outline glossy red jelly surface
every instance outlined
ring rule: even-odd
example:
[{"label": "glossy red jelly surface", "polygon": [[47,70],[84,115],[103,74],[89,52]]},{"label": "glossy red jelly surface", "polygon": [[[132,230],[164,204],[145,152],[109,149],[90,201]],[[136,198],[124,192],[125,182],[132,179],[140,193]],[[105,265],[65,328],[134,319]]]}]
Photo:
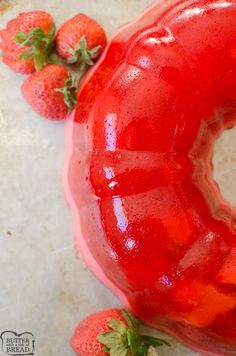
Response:
[{"label": "glossy red jelly surface", "polygon": [[189,0],[185,1],[159,1],[138,20],[127,26],[114,36],[101,60],[86,76],[79,94],[75,115],[70,121],[67,133],[66,193],[74,215],[77,243],[91,269],[141,318],[151,325],[167,331],[192,347],[208,355],[236,355],[236,212],[224,202],[212,177],[212,167],[211,160],[214,142],[223,130],[234,126],[236,114],[236,0]]}]

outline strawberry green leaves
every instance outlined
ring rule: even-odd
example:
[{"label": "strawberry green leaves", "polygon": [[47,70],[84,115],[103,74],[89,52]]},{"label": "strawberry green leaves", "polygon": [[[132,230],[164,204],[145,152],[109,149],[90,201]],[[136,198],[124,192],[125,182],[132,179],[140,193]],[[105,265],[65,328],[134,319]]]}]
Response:
[{"label": "strawberry green leaves", "polygon": [[[26,32],[18,31],[15,36],[15,42],[22,46],[30,48],[22,53],[19,57],[20,60],[25,60],[34,59],[35,69],[38,71],[42,69],[46,65],[49,63],[59,63],[59,58],[56,54],[52,52],[55,46],[54,42],[56,33],[56,28],[54,24],[47,34],[39,27],[34,28],[26,34]],[[87,42],[85,36],[82,36],[78,44],[75,49],[69,48],[71,55],[67,61],[68,64],[72,64],[76,63],[80,64],[80,69],[83,70],[85,66],[91,66],[95,63],[92,61],[98,57],[100,52],[101,46],[97,46],[91,50],[87,48]],[[53,61],[51,58],[53,55]]]},{"label": "strawberry green leaves", "polygon": [[53,89],[57,92],[61,92],[63,94],[64,98],[64,100],[68,108],[68,111],[70,111],[75,107],[76,103],[77,92],[78,82],[78,78],[76,77],[72,77],[71,73],[69,73],[69,77],[68,78],[65,82],[65,86],[62,88],[57,88]]},{"label": "strawberry green leaves", "polygon": [[[27,47],[27,50],[20,55],[19,58],[21,60],[26,60],[33,59],[34,61],[35,69],[38,71],[42,69],[45,65],[51,62],[50,58],[53,49],[55,45],[54,42],[56,32],[56,28],[54,24],[53,24],[47,34],[40,28],[36,27],[29,31],[28,33],[20,31],[17,32],[14,39],[16,43],[24,47]],[[54,56],[54,63],[55,61],[55,54]]]},{"label": "strawberry green leaves", "polygon": [[96,339],[104,345],[104,351],[109,353],[109,355],[114,356],[148,356],[148,351],[151,346],[155,347],[165,345],[170,346],[169,343],[164,340],[150,336],[144,335],[139,335],[139,329],[140,323],[133,314],[125,310],[122,310],[123,317],[126,321],[127,325],[123,322],[119,320],[110,318],[108,324],[111,329],[111,331],[106,332],[98,336]]},{"label": "strawberry green leaves", "polygon": [[135,315],[131,313],[124,309],[122,309],[122,314],[124,317],[127,323],[129,328],[132,329],[139,329],[140,325],[140,320],[139,320],[134,316]]},{"label": "strawberry green leaves", "polygon": [[86,36],[82,36],[78,44],[75,48],[76,49],[69,48],[70,54],[71,52],[71,57],[69,57],[67,61],[69,65],[70,64],[78,63],[82,66],[82,70],[85,65],[91,66],[94,64],[93,59],[96,59],[99,55],[99,51],[101,47],[102,46],[98,46],[90,50],[87,47],[87,41],[85,37]]}]

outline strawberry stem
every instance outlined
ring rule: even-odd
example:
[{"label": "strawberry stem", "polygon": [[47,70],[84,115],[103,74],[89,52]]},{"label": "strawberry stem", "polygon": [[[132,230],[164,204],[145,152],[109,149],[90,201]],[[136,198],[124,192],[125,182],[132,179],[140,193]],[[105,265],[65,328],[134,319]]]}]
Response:
[{"label": "strawberry stem", "polygon": [[119,320],[111,318],[108,322],[108,325],[112,330],[98,335],[97,340],[104,345],[104,351],[108,353],[109,355],[114,356],[118,355],[123,356],[147,356],[149,351],[150,347],[156,347],[165,345],[170,346],[168,342],[159,338],[147,335],[142,335],[139,333],[140,321],[131,313],[125,310],[122,310],[122,314],[127,324]]},{"label": "strawberry stem", "polygon": [[34,61],[36,71],[40,70],[49,63],[49,59],[55,45],[54,38],[55,40],[56,28],[53,23],[47,35],[41,28],[37,27],[32,29],[28,32],[18,31],[16,34],[14,39],[16,43],[20,44],[22,46],[27,48],[25,52],[22,53],[19,57],[20,60],[26,60],[33,59]]},{"label": "strawberry stem", "polygon": [[75,107],[76,103],[78,83],[78,78],[76,77],[72,77],[71,73],[70,72],[68,78],[65,82],[65,86],[62,88],[55,88],[54,90],[63,94],[65,103],[66,104],[68,108],[68,112],[70,112]]}]

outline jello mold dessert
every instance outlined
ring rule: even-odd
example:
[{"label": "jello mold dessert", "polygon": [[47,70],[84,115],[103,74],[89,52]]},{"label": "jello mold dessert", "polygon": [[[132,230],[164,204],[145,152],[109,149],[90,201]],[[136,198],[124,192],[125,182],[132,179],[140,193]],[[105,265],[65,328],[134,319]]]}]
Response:
[{"label": "jello mold dessert", "polygon": [[236,355],[236,211],[224,201],[212,176],[212,155],[214,142],[224,130],[232,127],[236,120],[236,0],[201,0],[169,1],[159,0],[142,17],[120,30],[111,40],[103,56],[85,77],[78,96],[78,104],[67,125],[64,176],[65,193],[74,217],[76,246],[91,269],[119,298],[124,306],[150,325],[168,332],[192,348],[206,355]]}]

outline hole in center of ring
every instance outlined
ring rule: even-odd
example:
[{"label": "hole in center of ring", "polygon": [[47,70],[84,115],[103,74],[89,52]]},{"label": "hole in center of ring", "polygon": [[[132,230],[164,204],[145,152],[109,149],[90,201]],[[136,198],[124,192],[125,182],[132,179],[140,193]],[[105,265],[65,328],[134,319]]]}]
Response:
[{"label": "hole in center of ring", "polygon": [[219,187],[223,199],[227,201],[230,205],[236,208],[236,127],[229,130],[225,130],[217,140],[214,146],[213,161],[213,176]]}]

